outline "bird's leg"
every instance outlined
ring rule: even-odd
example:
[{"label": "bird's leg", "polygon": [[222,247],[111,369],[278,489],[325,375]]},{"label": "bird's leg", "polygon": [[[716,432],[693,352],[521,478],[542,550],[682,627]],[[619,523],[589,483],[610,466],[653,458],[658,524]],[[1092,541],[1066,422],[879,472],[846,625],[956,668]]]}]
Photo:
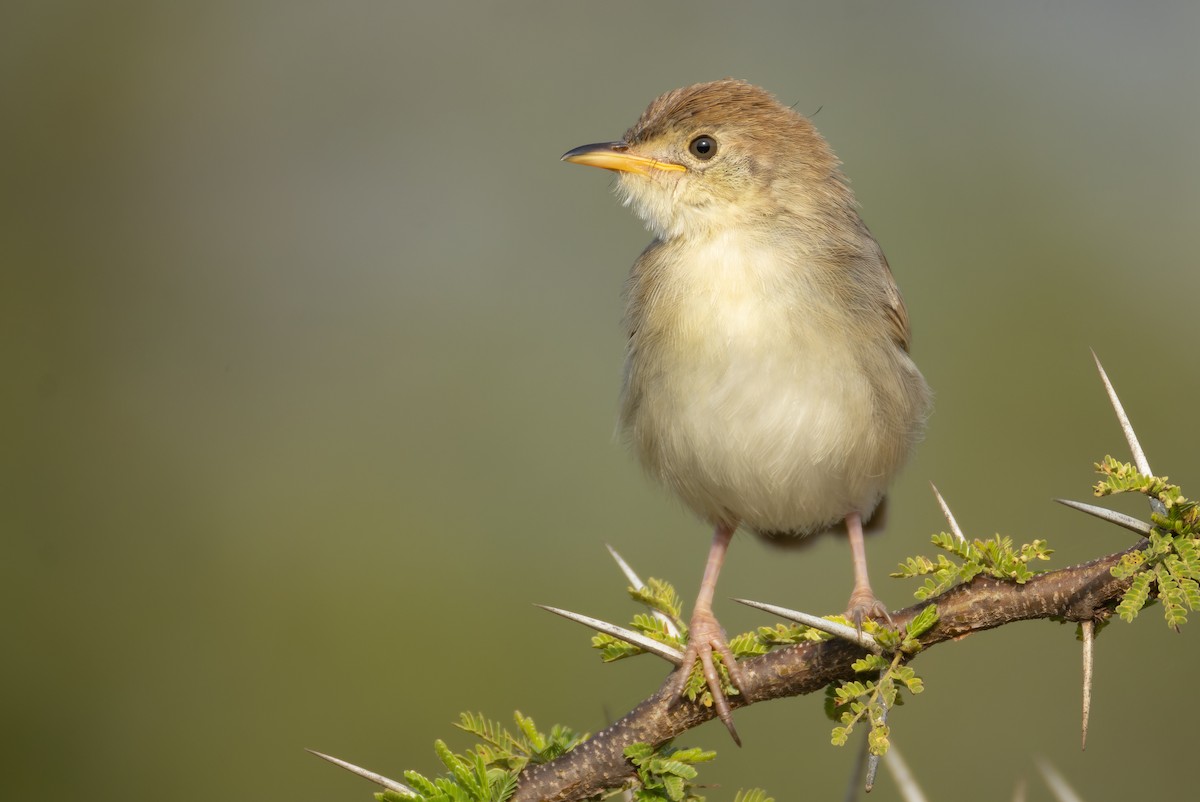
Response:
[{"label": "bird's leg", "polygon": [[861,631],[862,621],[867,618],[890,621],[887,609],[875,596],[870,585],[866,559],[862,518],[858,512],[852,512],[847,516],[845,521],[851,547],[854,572],[854,587],[850,597],[846,616]]},{"label": "bird's leg", "polygon": [[689,624],[689,641],[681,664],[669,685],[668,692],[677,698],[682,697],[694,664],[699,661],[718,716],[727,728],[735,742],[740,746],[741,742],[732,721],[730,706],[721,685],[720,676],[714,663],[713,652],[720,656],[735,687],[740,685],[740,670],[729,647],[723,630],[712,611],[712,604],[719,574],[736,525],[717,524],[704,575]]}]

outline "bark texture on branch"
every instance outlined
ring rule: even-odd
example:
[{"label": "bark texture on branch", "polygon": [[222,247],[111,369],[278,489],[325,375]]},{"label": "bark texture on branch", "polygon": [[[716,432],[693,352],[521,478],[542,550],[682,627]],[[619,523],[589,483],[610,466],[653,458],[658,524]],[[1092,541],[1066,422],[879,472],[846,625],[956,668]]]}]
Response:
[{"label": "bark texture on branch", "polygon": [[[1075,566],[1038,575],[1023,585],[982,576],[949,590],[934,599],[891,613],[894,625],[903,626],[928,604],[937,604],[939,622],[919,639],[924,647],[1021,620],[1055,617],[1073,621],[1106,619],[1130,583],[1113,577],[1110,570],[1125,553],[1144,547],[1145,540],[1130,549]],[[567,754],[547,764],[527,768],[511,802],[568,802],[586,799],[610,788],[619,787],[635,775],[622,750],[639,741],[657,746],[714,717],[713,710],[685,700],[672,705],[663,687],[619,720]],[[834,681],[854,678],[851,663],[865,653],[859,648],[841,640],[792,645],[740,663],[743,671],[742,694],[729,699],[734,708],[774,699],[818,692]]]}]

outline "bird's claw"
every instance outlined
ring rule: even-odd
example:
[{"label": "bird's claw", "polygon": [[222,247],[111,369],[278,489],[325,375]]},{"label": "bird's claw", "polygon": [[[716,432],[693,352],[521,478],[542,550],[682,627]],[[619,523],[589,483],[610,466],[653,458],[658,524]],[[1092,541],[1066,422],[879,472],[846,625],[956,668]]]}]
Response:
[{"label": "bird's claw", "polygon": [[890,624],[891,620],[887,607],[883,605],[870,589],[857,589],[851,594],[848,607],[845,616],[855,627],[857,631],[861,632],[864,621],[869,619]]},{"label": "bird's claw", "polygon": [[737,745],[741,747],[741,740],[733,723],[731,708],[713,654],[719,656],[735,693],[741,685],[741,669],[737,663],[718,622],[711,613],[695,613],[689,626],[689,642],[680,665],[673,676],[667,694],[677,702],[685,696],[693,668],[698,662],[708,690],[712,698],[713,708]]}]

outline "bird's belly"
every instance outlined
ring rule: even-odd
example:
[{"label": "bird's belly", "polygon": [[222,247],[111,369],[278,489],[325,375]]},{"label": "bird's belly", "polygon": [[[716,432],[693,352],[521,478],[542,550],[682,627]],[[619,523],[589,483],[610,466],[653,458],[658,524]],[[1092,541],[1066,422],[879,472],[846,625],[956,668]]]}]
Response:
[{"label": "bird's belly", "polygon": [[659,339],[656,353],[637,354],[638,365],[631,365],[624,416],[625,427],[643,464],[696,512],[713,522],[741,523],[756,531],[806,533],[825,529],[855,510],[869,516],[904,459],[910,438],[902,435],[903,448],[897,447],[896,420],[881,411],[876,392],[856,355],[831,349],[827,337],[820,348],[810,347],[802,329],[781,336],[788,326],[768,332],[737,319],[737,309],[726,309],[734,315],[733,324],[709,329],[692,342],[685,335]]},{"label": "bird's belly", "polygon": [[761,531],[809,531],[827,527],[855,509],[874,509],[894,468],[869,448],[871,433],[855,422],[854,408],[866,409],[869,402],[847,386],[824,386],[820,376],[814,382],[787,384],[750,379],[741,381],[708,381],[700,374],[647,390],[632,426],[642,462],[696,511],[710,520],[735,520]]}]

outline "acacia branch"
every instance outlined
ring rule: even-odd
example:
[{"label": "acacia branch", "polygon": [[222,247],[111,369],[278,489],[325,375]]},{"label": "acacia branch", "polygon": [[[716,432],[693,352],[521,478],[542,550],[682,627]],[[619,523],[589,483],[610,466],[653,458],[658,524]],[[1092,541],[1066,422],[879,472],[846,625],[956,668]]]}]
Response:
[{"label": "acacia branch", "polygon": [[[928,604],[937,604],[939,623],[919,638],[922,648],[1021,620],[1056,618],[1080,622],[1107,619],[1131,581],[1112,577],[1111,569],[1124,554],[1146,547],[1145,539],[1129,549],[1078,565],[1038,575],[1021,585],[981,575],[932,599],[891,614],[894,626],[903,627]],[[636,775],[624,754],[625,747],[640,742],[658,746],[714,717],[713,709],[685,700],[676,702],[669,697],[664,686],[620,719],[568,753],[551,762],[526,768],[511,802],[569,802],[587,799],[605,790],[622,786]],[[736,708],[774,699],[820,692],[832,682],[855,678],[851,663],[866,653],[861,648],[840,640],[792,645],[739,663],[742,670],[741,694],[730,699],[731,707]]]}]

